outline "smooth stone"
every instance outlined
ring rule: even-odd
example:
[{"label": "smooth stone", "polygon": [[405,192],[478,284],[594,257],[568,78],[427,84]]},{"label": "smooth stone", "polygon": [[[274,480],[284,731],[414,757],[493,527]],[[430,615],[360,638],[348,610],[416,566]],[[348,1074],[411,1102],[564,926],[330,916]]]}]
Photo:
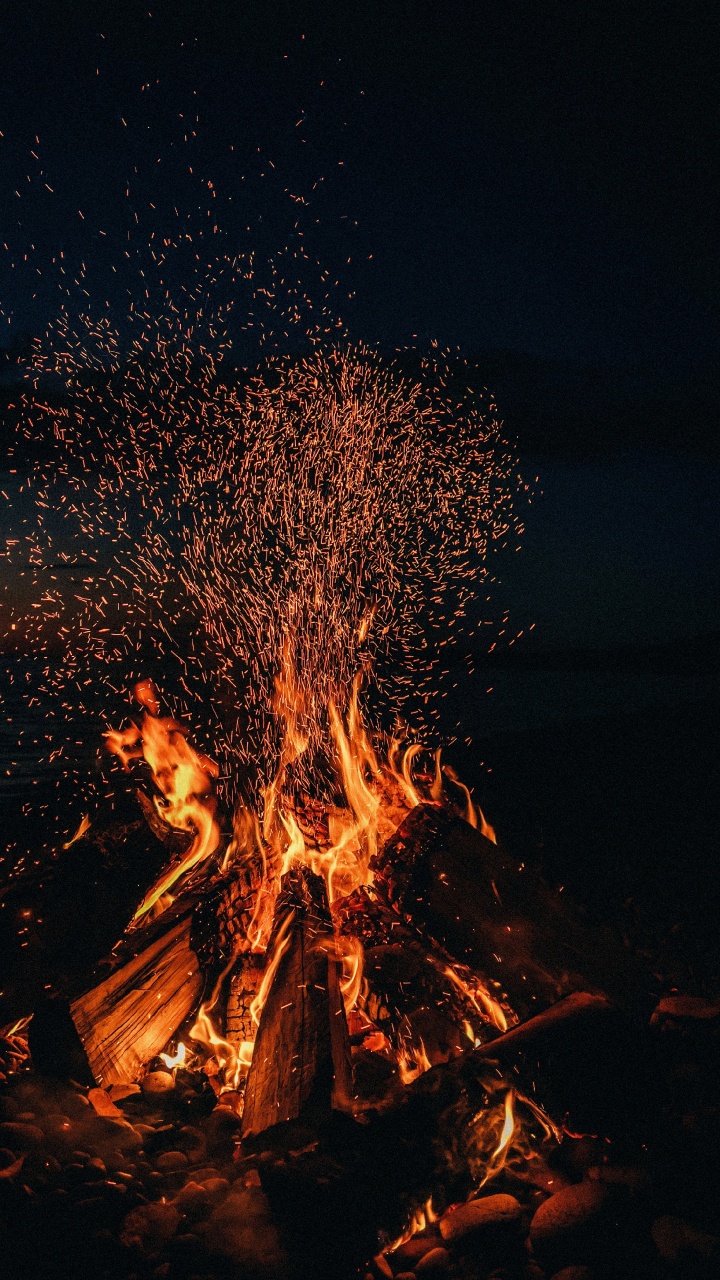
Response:
[{"label": "smooth stone", "polygon": [[184,1151],[190,1155],[194,1153],[204,1153],[206,1144],[204,1135],[201,1130],[193,1126],[183,1126],[179,1131],[177,1136],[178,1140],[178,1148]]},{"label": "smooth stone", "polygon": [[609,1198],[609,1189],[601,1182],[589,1181],[563,1188],[537,1208],[530,1225],[530,1237],[534,1251],[540,1259],[564,1254],[567,1262],[579,1262],[581,1258],[568,1256],[568,1251],[586,1247],[595,1237],[606,1220]]},{"label": "smooth stone", "polygon": [[207,1188],[190,1179],[185,1185],[174,1197],[173,1203],[183,1214],[199,1214],[210,1207],[211,1198]]},{"label": "smooth stone", "polygon": [[29,1151],[41,1144],[44,1137],[42,1130],[34,1124],[23,1123],[18,1121],[7,1121],[0,1124],[0,1146],[7,1148],[15,1152]]},{"label": "smooth stone", "polygon": [[631,1194],[638,1194],[648,1189],[650,1185],[650,1179],[648,1174],[645,1170],[634,1167],[630,1167],[606,1165],[594,1165],[587,1170],[588,1180],[602,1183],[609,1186],[617,1186],[626,1188]]},{"label": "smooth stone", "polygon": [[158,1156],[155,1161],[156,1168],[163,1173],[167,1173],[176,1172],[187,1168],[188,1160],[185,1153],[177,1150],[171,1150],[163,1153]]},{"label": "smooth stone", "polygon": [[230,1189],[230,1183],[228,1179],[217,1176],[216,1177],[205,1179],[202,1185],[210,1196],[217,1198],[221,1196]]},{"label": "smooth stone", "polygon": [[420,1278],[425,1277],[429,1280],[436,1276],[443,1276],[449,1272],[451,1261],[449,1252],[445,1248],[437,1247],[432,1249],[419,1260],[415,1268],[416,1275]]},{"label": "smooth stone", "polygon": [[651,1025],[655,1025],[664,1018],[673,1018],[710,1021],[720,1016],[720,1002],[708,1000],[702,997],[676,995],[663,997],[659,1002],[651,1018]]},{"label": "smooth stone", "polygon": [[672,1215],[666,1215],[655,1220],[652,1225],[651,1234],[658,1253],[663,1260],[671,1265],[706,1262],[720,1256],[720,1241],[715,1237],[699,1230],[683,1219]]},{"label": "smooth stone", "polygon": [[170,1073],[160,1070],[147,1074],[142,1080],[140,1085],[142,1093],[152,1095],[160,1095],[168,1093],[175,1089],[175,1079]]},{"label": "smooth stone", "polygon": [[432,1249],[439,1245],[440,1241],[436,1235],[429,1236],[425,1235],[416,1235],[393,1251],[387,1257],[393,1271],[406,1271],[415,1270],[417,1262]]},{"label": "smooth stone", "polygon": [[214,1178],[218,1176],[217,1169],[214,1165],[208,1165],[195,1169],[188,1175],[193,1181],[199,1184],[203,1184],[206,1180]]},{"label": "smooth stone", "polygon": [[570,1265],[552,1275],[551,1280],[592,1280],[592,1271],[588,1266],[582,1265]]},{"label": "smooth stone", "polygon": [[500,1229],[516,1229],[522,1217],[522,1207],[515,1197],[505,1194],[497,1194],[466,1202],[447,1212],[440,1220],[439,1225],[440,1232],[445,1242],[452,1243],[476,1232],[496,1231]]}]

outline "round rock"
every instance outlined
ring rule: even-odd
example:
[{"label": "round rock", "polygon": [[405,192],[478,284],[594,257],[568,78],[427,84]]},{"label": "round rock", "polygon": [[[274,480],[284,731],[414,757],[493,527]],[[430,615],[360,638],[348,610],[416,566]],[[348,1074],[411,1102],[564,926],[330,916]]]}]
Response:
[{"label": "round rock", "polygon": [[165,1071],[159,1070],[150,1072],[141,1080],[141,1089],[143,1093],[153,1095],[161,1095],[171,1092],[175,1087],[175,1081],[173,1076]]},{"label": "round rock", "polygon": [[603,1230],[608,1224],[609,1190],[604,1183],[588,1181],[562,1189],[539,1206],[533,1217],[530,1228],[530,1239],[537,1258],[553,1260],[556,1265],[564,1263],[578,1263],[593,1253]]},{"label": "round rock", "polygon": [[41,1129],[33,1124],[16,1121],[8,1121],[0,1124],[0,1146],[9,1149],[14,1152],[27,1152],[37,1147],[42,1143],[44,1135]]},{"label": "round rock", "polygon": [[158,1156],[155,1162],[157,1169],[164,1173],[171,1173],[186,1169],[188,1164],[188,1160],[185,1153],[177,1150],[171,1150],[163,1153]]},{"label": "round rock", "polygon": [[415,1272],[418,1278],[425,1278],[431,1280],[435,1277],[442,1277],[449,1273],[451,1261],[450,1254],[445,1248],[437,1247],[424,1254],[415,1267]]},{"label": "round rock", "polygon": [[515,1197],[505,1194],[497,1194],[469,1201],[445,1213],[438,1224],[443,1240],[449,1243],[454,1243],[472,1234],[496,1232],[500,1230],[514,1232],[518,1230],[522,1215],[522,1207]]},{"label": "round rock", "polygon": [[589,1267],[584,1265],[571,1265],[555,1273],[550,1280],[592,1280],[593,1273]]}]

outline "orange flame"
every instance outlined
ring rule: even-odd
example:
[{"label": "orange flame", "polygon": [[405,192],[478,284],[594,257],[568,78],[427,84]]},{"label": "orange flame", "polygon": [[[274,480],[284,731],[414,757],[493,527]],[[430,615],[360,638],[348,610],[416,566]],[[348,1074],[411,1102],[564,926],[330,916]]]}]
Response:
[{"label": "orange flame", "polygon": [[438,1216],[433,1209],[431,1196],[426,1202],[424,1206],[416,1208],[413,1212],[408,1225],[401,1235],[383,1250],[382,1256],[393,1252],[406,1243],[416,1235],[421,1233],[438,1220]]},{"label": "orange flame", "polygon": [[146,707],[140,725],[132,724],[127,730],[105,732],[106,747],[121,759],[124,768],[129,771],[129,760],[144,758],[151,768],[154,780],[163,797],[155,797],[155,806],[159,815],[174,829],[192,833],[193,839],[189,849],[180,860],[163,874],[143,900],[135,913],[134,922],[138,921],[169,893],[177,881],[215,851],[220,839],[220,831],[215,818],[216,804],[214,782],[218,774],[218,766],[207,757],[197,754],[187,740],[185,727],[170,717],[158,716],[159,702],[152,682],[145,681],[135,687],[134,695]]},{"label": "orange flame", "polygon": [[161,1053],[160,1056],[169,1070],[185,1065],[186,1057],[186,1047],[184,1043],[180,1042],[174,1055],[170,1055],[166,1053]]},{"label": "orange flame", "polygon": [[515,1132],[516,1124],[514,1108],[514,1089],[508,1089],[505,1096],[504,1104],[502,1129],[496,1146],[490,1157],[485,1174],[479,1185],[482,1186],[499,1173],[504,1166],[511,1141]]},{"label": "orange flame", "polygon": [[417,1046],[404,1044],[398,1054],[398,1072],[403,1085],[411,1084],[423,1074],[430,1069],[432,1065],[427,1054],[422,1039],[420,1039]]},{"label": "orange flame", "polygon": [[[485,1022],[489,1021],[502,1032],[508,1029],[508,1015],[511,1011],[505,1008],[497,999],[490,994],[486,986],[479,977],[469,972],[467,978],[462,978],[454,967],[441,964],[430,954],[427,960],[436,965],[470,1003]],[[512,1022],[518,1020],[511,1013]]]}]

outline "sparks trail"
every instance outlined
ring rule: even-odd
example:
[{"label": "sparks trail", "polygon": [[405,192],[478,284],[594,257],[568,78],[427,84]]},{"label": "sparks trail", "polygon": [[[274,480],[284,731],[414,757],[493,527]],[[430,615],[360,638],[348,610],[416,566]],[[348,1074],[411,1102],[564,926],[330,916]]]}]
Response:
[{"label": "sparks trail", "polygon": [[[486,618],[490,550],[522,531],[512,500],[522,484],[492,406],[484,413],[472,393],[450,397],[448,366],[439,358],[424,360],[412,378],[365,346],[314,347],[304,359],[270,358],[252,377],[228,373],[197,318],[194,328],[179,311],[173,320],[144,318],[128,346],[107,324],[61,329],[36,361],[38,371],[60,373],[66,386],[61,400],[36,388],[23,401],[23,430],[52,448],[33,480],[38,522],[28,548],[36,599],[20,625],[32,650],[49,654],[45,689],[77,713],[103,712],[133,675],[159,674],[181,712],[209,732],[224,775],[253,770],[258,786],[275,776],[279,749],[275,680],[288,642],[297,676],[296,728],[306,745],[297,755],[295,784],[322,788],[332,735],[328,707],[346,708],[355,671],[372,667],[386,706],[408,714],[440,693],[443,652],[464,642]],[[91,571],[65,585],[49,571],[81,545]]]}]

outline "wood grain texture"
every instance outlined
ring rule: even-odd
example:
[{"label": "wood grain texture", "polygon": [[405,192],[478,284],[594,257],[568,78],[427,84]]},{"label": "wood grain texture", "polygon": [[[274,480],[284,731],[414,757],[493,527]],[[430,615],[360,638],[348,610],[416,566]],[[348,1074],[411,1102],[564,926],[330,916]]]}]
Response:
[{"label": "wood grain texture", "polygon": [[324,882],[305,867],[295,865],[283,877],[268,953],[269,961],[283,948],[260,1020],[245,1095],[243,1136],[257,1135],[276,1124],[343,1108],[350,1099],[351,1087],[349,1040],[339,981],[339,964],[333,953],[333,935]]},{"label": "wood grain texture", "polygon": [[146,1064],[163,1049],[178,1027],[199,1002],[204,983],[198,959],[190,945],[192,920],[188,914],[100,983],[71,1003],[70,1012],[85,1049],[95,1081],[102,1086],[135,1081]]}]

